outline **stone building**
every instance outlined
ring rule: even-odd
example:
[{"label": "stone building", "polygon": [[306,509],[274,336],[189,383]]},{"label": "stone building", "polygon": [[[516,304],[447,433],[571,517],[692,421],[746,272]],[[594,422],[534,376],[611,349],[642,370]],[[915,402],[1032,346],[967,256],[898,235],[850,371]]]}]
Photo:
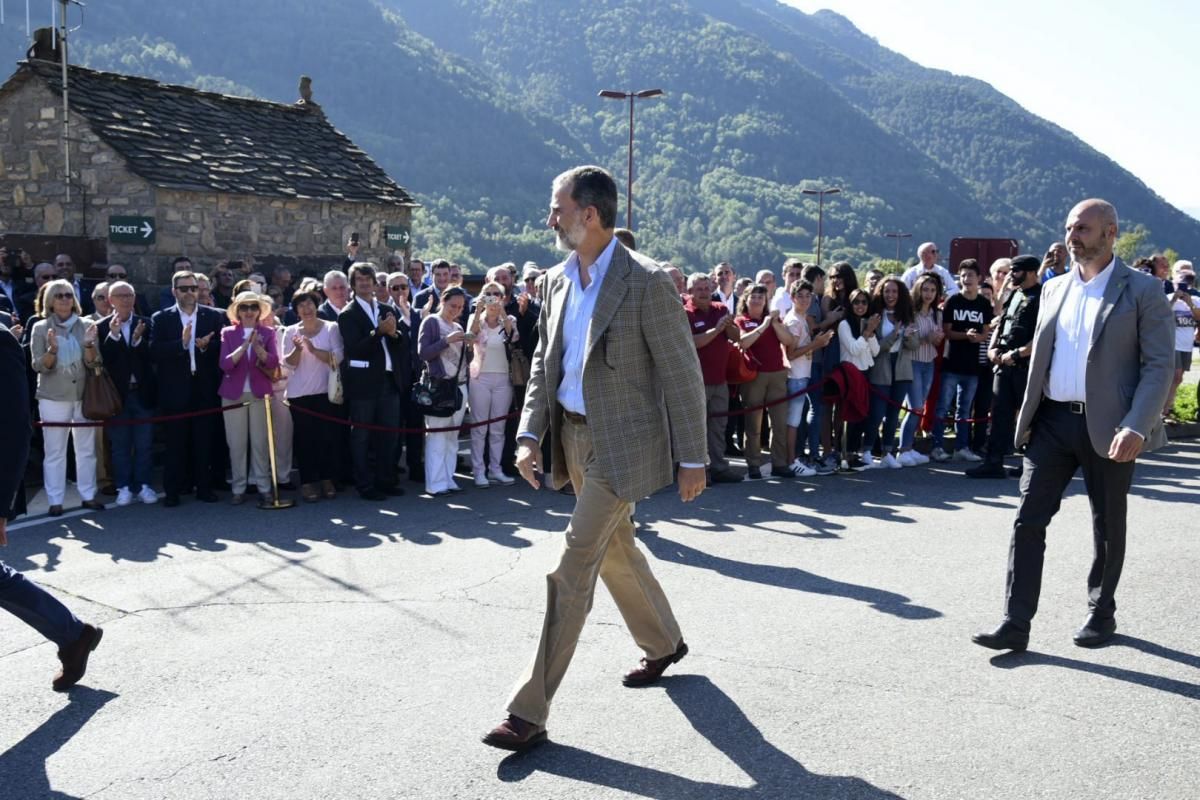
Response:
[{"label": "stone building", "polygon": [[[139,283],[168,284],[172,258],[187,254],[205,272],[221,259],[245,259],[265,268],[277,263],[316,273],[342,262],[350,233],[360,233],[360,257],[382,259],[391,252],[408,253],[413,198],[347,137],[332,126],[318,105],[306,98],[292,105],[211,93],[143,78],[69,66],[67,91],[71,177],[69,199],[63,143],[62,64],[30,58],[0,88],[0,233],[55,243],[56,248],[77,253],[105,254],[108,263],[123,263]],[[110,229],[116,217],[150,217],[153,234],[145,235],[143,223]]]}]

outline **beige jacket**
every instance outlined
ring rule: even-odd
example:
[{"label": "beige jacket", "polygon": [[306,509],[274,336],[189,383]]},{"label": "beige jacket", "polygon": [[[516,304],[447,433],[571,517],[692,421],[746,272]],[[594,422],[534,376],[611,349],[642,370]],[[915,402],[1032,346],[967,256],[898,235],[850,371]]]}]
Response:
[{"label": "beige jacket", "polygon": [[[51,369],[44,366],[43,359],[47,351],[47,332],[52,323],[51,319],[43,319],[35,323],[31,333],[30,346],[30,354],[33,368],[37,374],[36,398],[54,401],[82,402],[86,373],[84,360],[88,357],[86,351],[80,361],[70,369],[57,362]],[[69,330],[70,336],[78,342],[81,351],[85,350],[83,342],[86,330],[96,324],[80,316]],[[98,350],[95,350],[96,363],[99,363]]]}]

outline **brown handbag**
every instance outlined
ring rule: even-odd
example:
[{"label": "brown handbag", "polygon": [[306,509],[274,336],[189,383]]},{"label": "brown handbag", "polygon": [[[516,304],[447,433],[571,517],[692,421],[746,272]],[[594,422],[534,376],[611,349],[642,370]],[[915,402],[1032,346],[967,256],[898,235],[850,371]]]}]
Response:
[{"label": "brown handbag", "polygon": [[82,413],[85,418],[94,421],[101,421],[113,418],[120,414],[123,409],[123,403],[120,395],[106,369],[102,366],[87,368],[82,403]]}]

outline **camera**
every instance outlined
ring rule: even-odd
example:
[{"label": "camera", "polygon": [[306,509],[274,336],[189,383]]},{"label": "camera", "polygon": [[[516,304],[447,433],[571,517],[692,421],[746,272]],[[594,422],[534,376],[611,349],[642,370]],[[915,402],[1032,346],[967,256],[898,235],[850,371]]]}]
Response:
[{"label": "camera", "polygon": [[499,298],[498,298],[493,295],[488,295],[483,298],[483,305],[488,306],[494,305],[499,302]]}]

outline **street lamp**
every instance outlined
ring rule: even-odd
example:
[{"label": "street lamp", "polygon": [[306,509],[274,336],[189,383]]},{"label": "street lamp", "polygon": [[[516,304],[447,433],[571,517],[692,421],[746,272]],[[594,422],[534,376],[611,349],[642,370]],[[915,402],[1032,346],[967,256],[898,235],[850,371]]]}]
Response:
[{"label": "street lamp", "polygon": [[603,90],[598,93],[600,97],[622,100],[629,99],[629,135],[627,189],[627,228],[633,230],[632,215],[633,208],[632,199],[634,152],[634,100],[654,97],[664,95],[663,90],[657,88],[634,92],[627,92],[615,90]]},{"label": "street lamp", "polygon": [[808,195],[817,195],[819,198],[819,209],[818,226],[817,249],[816,255],[817,259],[817,266],[820,266],[821,260],[821,248],[823,229],[823,200],[825,195],[840,194],[840,188],[833,187],[818,190],[812,189],[803,189],[802,193]]},{"label": "street lamp", "polygon": [[901,240],[907,238],[911,238],[913,234],[905,232],[885,232],[885,237],[896,239],[896,261],[900,261],[900,252]]}]

